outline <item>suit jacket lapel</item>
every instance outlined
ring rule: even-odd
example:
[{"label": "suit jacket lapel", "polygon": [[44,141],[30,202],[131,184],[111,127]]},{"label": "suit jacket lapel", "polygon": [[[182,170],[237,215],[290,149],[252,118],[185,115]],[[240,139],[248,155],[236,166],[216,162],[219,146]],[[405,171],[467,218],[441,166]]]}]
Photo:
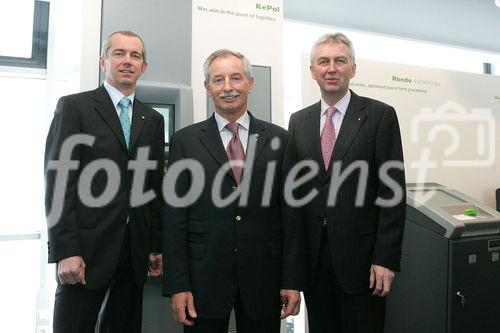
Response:
[{"label": "suit jacket lapel", "polygon": [[199,136],[199,139],[202,144],[219,165],[225,164],[228,160],[220,135],[215,118],[212,114],[212,117],[208,119],[201,124],[201,128]]},{"label": "suit jacket lapel", "polygon": [[138,138],[139,137],[143,127],[147,120],[144,110],[141,103],[136,100],[135,99],[134,103],[132,115],[131,136],[129,146],[130,151],[137,142]]},{"label": "suit jacket lapel", "polygon": [[318,163],[320,169],[319,173],[322,178],[326,178],[326,172],[324,168],[324,163],[321,151],[320,134],[321,103],[322,102],[318,102],[310,107],[306,120],[305,128],[307,141],[311,155],[314,161]]},{"label": "suit jacket lapel", "polygon": [[[202,144],[220,166],[229,161],[220,136],[220,135],[214,115],[202,124],[199,139]],[[267,141],[265,123],[257,119],[249,113],[250,118],[249,135],[249,140],[253,138],[257,141],[256,144],[254,160],[255,161],[261,152]],[[233,172],[229,172],[230,176],[234,178]],[[247,144],[247,152],[250,145],[250,141]]]},{"label": "suit jacket lapel", "polygon": [[109,95],[103,86],[101,86],[95,90],[96,111],[100,114],[104,121],[111,129],[124,150],[127,151],[126,145],[123,132],[116,110],[115,106],[113,104]]},{"label": "suit jacket lapel", "polygon": [[366,117],[366,102],[357,95],[351,92],[351,99],[342,123],[341,128],[337,137],[332,156],[329,168],[330,170],[333,161],[343,160],[342,159],[348,150],[352,142],[358,133]]},{"label": "suit jacket lapel", "polygon": [[266,132],[266,128],[265,123],[257,119],[248,111],[250,117],[249,136],[247,144],[247,152],[246,156],[248,156],[248,148],[250,147],[251,141],[249,140],[256,140],[256,144],[255,151],[254,161],[256,161],[258,157],[266,143],[268,139]]}]

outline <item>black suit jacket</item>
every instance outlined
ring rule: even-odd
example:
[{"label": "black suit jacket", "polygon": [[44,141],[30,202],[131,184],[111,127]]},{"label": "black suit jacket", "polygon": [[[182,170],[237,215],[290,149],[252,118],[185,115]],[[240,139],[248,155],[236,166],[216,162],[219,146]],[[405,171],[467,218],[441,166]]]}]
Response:
[{"label": "black suit jacket", "polygon": [[[149,147],[149,159],[157,162],[157,169],[147,171],[143,192],[153,189],[159,196],[164,164],[164,121],[161,115],[134,98],[131,132],[130,148],[127,149],[118,115],[105,88],[101,86],[95,90],[62,97],[58,103],[46,141],[45,160],[46,194],[45,202],[47,215],[52,205],[56,175],[55,171],[47,168],[49,161],[58,160],[61,147],[67,138],[74,134],[86,134],[96,137],[93,146],[77,145],[73,150],[72,159],[79,162],[78,169],[69,171],[61,218],[58,223],[48,229],[48,240],[49,262],[54,263],[71,256],[82,256],[86,266],[86,287],[91,289],[103,287],[111,278],[119,259],[126,226],[125,222],[129,219],[131,257],[135,278],[138,284],[143,284],[147,276],[148,266],[148,253],[153,252],[161,252],[160,229],[161,200],[154,200],[136,207],[130,207],[130,196],[133,173],[127,169],[129,161],[134,160],[140,147]],[[105,206],[93,208],[84,204],[78,194],[78,183],[83,169],[99,159],[104,159],[114,162],[120,171],[120,180],[118,192]],[[108,184],[108,178],[102,169],[95,174],[91,184],[91,192],[94,197],[100,196]]]},{"label": "black suit jacket", "polygon": [[[319,164],[320,173],[303,187],[303,194],[315,189],[319,192],[306,208],[306,220],[308,271],[309,284],[315,281],[323,222],[326,218],[331,255],[338,282],[345,291],[354,293],[366,291],[369,285],[370,264],[380,265],[395,271],[400,270],[401,247],[405,215],[405,189],[404,170],[392,169],[388,174],[402,190],[403,198],[397,205],[383,208],[374,203],[378,197],[388,199],[392,198],[394,193],[389,186],[380,179],[378,173],[382,164],[387,161],[403,161],[402,147],[398,122],[395,110],[390,106],[375,100],[359,96],[351,92],[352,96],[337,137],[329,168],[324,170],[320,144],[320,102],[314,104],[293,114],[290,120],[289,128],[296,144],[299,160],[313,160]],[[339,186],[335,205],[327,206],[334,164],[339,164],[343,173],[352,163],[364,161],[368,164],[368,174],[362,205],[356,206],[356,194],[360,173],[359,168],[343,180],[332,185]]]},{"label": "black suit jacket", "polygon": [[[189,207],[175,208],[168,196],[162,232],[165,257],[165,270],[164,293],[168,295],[190,290],[193,294],[198,317],[213,318],[228,317],[235,304],[237,293],[241,296],[247,314],[253,319],[278,317],[281,310],[280,289],[302,289],[304,282],[304,257],[301,218],[283,201],[284,178],[297,159],[289,132],[277,126],[258,120],[251,116],[248,147],[250,147],[253,133],[257,135],[256,149],[248,200],[248,205],[239,207],[238,201],[224,207],[217,207],[212,199],[212,187],[218,171],[228,161],[214,116],[207,120],[180,130],[172,135],[167,180],[174,181],[168,176],[176,163],[186,163],[186,159],[195,160],[203,166],[205,177],[204,186],[200,196]],[[264,195],[265,176],[268,163],[276,163],[276,175],[270,179],[269,206],[260,205]],[[230,170],[224,174],[221,187],[222,199],[239,189]],[[179,196],[187,191],[193,183],[190,175],[186,171],[177,178],[176,189]],[[281,143],[277,149],[271,148],[273,139]]]}]

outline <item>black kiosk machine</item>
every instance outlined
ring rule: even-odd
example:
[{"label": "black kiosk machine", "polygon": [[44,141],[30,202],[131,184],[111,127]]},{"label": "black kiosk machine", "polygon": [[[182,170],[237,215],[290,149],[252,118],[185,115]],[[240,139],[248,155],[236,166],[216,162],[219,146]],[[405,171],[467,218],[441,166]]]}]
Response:
[{"label": "black kiosk machine", "polygon": [[396,275],[391,291],[387,299],[386,333],[500,333],[500,213],[470,197],[460,192],[435,183],[424,184],[407,184],[407,209],[402,258],[402,272]]}]

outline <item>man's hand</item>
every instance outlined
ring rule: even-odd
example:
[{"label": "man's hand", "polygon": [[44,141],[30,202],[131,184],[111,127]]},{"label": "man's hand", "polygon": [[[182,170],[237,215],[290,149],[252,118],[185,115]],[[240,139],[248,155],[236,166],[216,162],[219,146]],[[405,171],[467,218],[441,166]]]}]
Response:
[{"label": "man's hand", "polygon": [[282,289],[280,292],[281,302],[282,300],[283,312],[280,318],[283,319],[290,315],[294,316],[298,314],[300,310],[300,300],[301,302],[300,292],[296,290],[292,290]]},{"label": "man's hand", "polygon": [[161,275],[163,271],[163,267],[162,254],[160,253],[150,253],[149,256],[149,276],[157,277]]},{"label": "man's hand", "polygon": [[376,265],[372,265],[370,271],[370,288],[374,288],[372,295],[377,296],[384,297],[389,293],[391,286],[395,273],[391,270],[387,268],[380,266]]},{"label": "man's hand", "polygon": [[86,284],[85,277],[85,264],[81,256],[73,256],[60,260],[58,263],[58,276],[61,284],[69,284],[74,285],[78,283],[84,285]]},{"label": "man's hand", "polygon": [[194,300],[193,296],[191,292],[181,292],[176,294],[172,295],[171,300],[172,313],[175,320],[183,325],[188,326],[194,325],[194,320],[197,316],[197,314],[194,305]]}]

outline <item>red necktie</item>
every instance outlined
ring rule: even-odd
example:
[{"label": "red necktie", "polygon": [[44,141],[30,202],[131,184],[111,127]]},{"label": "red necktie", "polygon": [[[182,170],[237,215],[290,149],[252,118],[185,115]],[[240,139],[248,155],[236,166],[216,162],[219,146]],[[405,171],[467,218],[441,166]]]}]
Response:
[{"label": "red necktie", "polygon": [[335,130],[332,119],[333,116],[337,110],[337,109],[333,107],[329,107],[326,112],[326,119],[321,136],[320,141],[325,170],[327,170],[330,163],[331,157],[335,143],[336,139]]},{"label": "red necktie", "polygon": [[225,126],[232,132],[233,136],[229,142],[228,147],[227,145],[226,151],[235,179],[238,185],[240,182],[243,168],[242,164],[244,160],[245,156],[244,150],[241,142],[239,136],[238,130],[239,124],[235,122],[231,122]]}]

